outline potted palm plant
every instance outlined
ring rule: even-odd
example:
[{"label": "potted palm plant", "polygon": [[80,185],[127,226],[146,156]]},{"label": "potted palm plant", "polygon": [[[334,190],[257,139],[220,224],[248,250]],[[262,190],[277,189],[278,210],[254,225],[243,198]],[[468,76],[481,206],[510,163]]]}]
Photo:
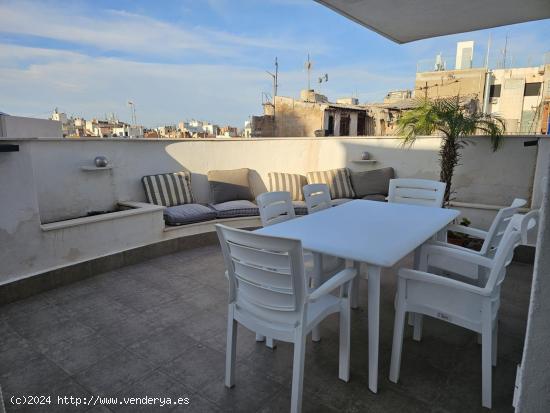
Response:
[{"label": "potted palm plant", "polygon": [[441,98],[432,100],[426,99],[419,100],[414,108],[406,112],[397,120],[398,132],[402,137],[404,145],[412,145],[418,136],[425,135],[431,135],[436,133],[442,137],[439,155],[441,169],[440,174],[440,181],[446,183],[444,202],[447,205],[451,199],[451,187],[455,167],[459,164],[462,149],[467,143],[467,137],[474,135],[490,135],[493,152],[500,147],[502,140],[502,135],[505,129],[504,122],[496,116],[479,112],[472,106],[471,102],[467,104],[462,103],[460,96],[448,98]]}]

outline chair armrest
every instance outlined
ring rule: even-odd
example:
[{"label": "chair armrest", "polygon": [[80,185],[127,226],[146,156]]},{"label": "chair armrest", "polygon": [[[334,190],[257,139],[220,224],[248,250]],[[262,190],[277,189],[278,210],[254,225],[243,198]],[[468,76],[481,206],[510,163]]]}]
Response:
[{"label": "chair armrest", "polygon": [[[437,256],[450,259],[453,259],[480,266],[490,269],[493,265],[493,261],[489,258],[485,257],[474,251],[463,248],[460,249],[443,245],[433,243],[431,244],[427,244],[421,248],[421,262],[426,263],[429,267],[430,263],[430,256]],[[448,270],[452,272],[452,268],[442,268]],[[438,264],[438,268],[440,268]]]},{"label": "chair armrest", "polygon": [[447,226],[447,230],[450,231],[457,232],[469,235],[477,238],[484,239],[487,237],[487,232],[485,231],[474,228],[469,227],[462,225],[453,225],[455,224]]},{"label": "chair armrest", "polygon": [[450,243],[436,240],[430,240],[426,245],[434,245],[457,250],[474,254],[480,255],[480,252],[475,250],[464,247]]},{"label": "chair armrest", "polygon": [[479,295],[486,296],[490,295],[491,292],[482,288],[469,284],[453,279],[440,276],[426,272],[404,268],[401,268],[398,274],[399,278],[433,284],[468,292]]},{"label": "chair armrest", "polygon": [[314,301],[319,298],[330,293],[330,292],[339,287],[352,280],[357,274],[356,268],[346,268],[336,274],[330,278],[309,294],[309,301]]}]

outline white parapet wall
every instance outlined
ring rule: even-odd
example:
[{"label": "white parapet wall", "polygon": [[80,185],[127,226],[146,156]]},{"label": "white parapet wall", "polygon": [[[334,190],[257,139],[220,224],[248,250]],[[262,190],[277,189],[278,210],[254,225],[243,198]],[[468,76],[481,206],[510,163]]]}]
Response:
[{"label": "white parapet wall", "polygon": [[[0,257],[3,264],[0,270],[0,284],[56,268],[180,236],[212,230],[213,226],[191,227],[187,230],[164,231],[162,209],[146,208],[131,214],[123,213],[67,222],[93,211],[110,211],[123,201],[145,202],[145,197],[140,179],[144,175],[185,170],[192,171],[192,186],[197,202],[209,202],[208,170],[250,167],[253,192],[257,195],[268,189],[267,174],[272,171],[306,174],[310,171],[346,167],[356,171],[393,166],[398,177],[439,178],[438,154],[440,139],[433,137],[420,138],[412,148],[402,148],[400,139],[395,137],[366,137],[361,138],[287,138],[192,140],[114,139],[55,139],[49,138],[1,140],[20,145],[20,152],[0,154]],[[461,165],[457,167],[454,181],[455,195],[460,210],[477,226],[487,227],[499,206],[510,204],[514,197],[531,199],[537,161],[537,146],[524,147],[523,142],[533,137],[507,137],[502,148],[493,153],[486,137],[475,137],[463,151]],[[90,167],[98,154],[109,158],[111,168],[97,171]],[[356,162],[366,150],[376,163]],[[233,224],[242,226],[248,223],[244,220]]]}]

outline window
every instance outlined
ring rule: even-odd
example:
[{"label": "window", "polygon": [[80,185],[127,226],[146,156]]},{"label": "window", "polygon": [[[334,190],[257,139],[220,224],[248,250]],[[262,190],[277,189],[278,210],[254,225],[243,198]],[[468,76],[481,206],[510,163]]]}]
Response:
[{"label": "window", "polygon": [[328,122],[328,136],[333,136],[334,134],[334,117],[333,115],[329,115]]},{"label": "window", "polygon": [[357,136],[363,136],[365,135],[366,117],[366,113],[364,112],[360,112],[358,113],[357,130]]},{"label": "window", "polygon": [[535,82],[531,83],[525,83],[524,96],[539,96],[541,87],[541,82]]},{"label": "window", "polygon": [[340,136],[349,136],[350,132],[350,116],[348,115],[342,115],[340,121]]},{"label": "window", "polygon": [[501,85],[499,84],[495,84],[490,86],[490,96],[491,98],[495,98],[500,97],[501,93]]}]

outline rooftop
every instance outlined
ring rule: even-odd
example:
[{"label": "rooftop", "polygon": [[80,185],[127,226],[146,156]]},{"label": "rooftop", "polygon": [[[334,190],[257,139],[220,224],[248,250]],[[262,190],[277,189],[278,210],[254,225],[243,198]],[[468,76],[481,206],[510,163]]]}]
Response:
[{"label": "rooftop", "polygon": [[[162,409],[166,411],[212,412],[217,411],[262,412],[288,412],[292,366],[292,344],[279,342],[273,351],[256,342],[253,333],[240,326],[238,338],[236,386],[230,391],[223,386],[226,325],[226,286],[222,256],[217,244],[186,250],[108,272],[0,308],[0,380],[6,401],[14,394],[55,394],[79,397],[100,396],[121,397],[188,397],[191,405]],[[352,311],[351,380],[347,384],[338,379],[338,321],[335,315],[321,324],[322,340],[318,343],[308,342],[306,355],[303,410],[314,412],[482,412],[480,401],[480,348],[474,333],[434,319],[426,319],[422,343],[413,342],[409,327],[405,337],[401,379],[398,385],[387,380],[393,327],[396,267],[382,273],[380,335],[380,388],[377,396],[368,391],[366,283],[361,281],[360,308]],[[513,262],[502,291],[502,305],[500,311],[498,364],[494,371],[493,412],[510,412],[517,363],[521,360],[531,282],[532,266]],[[66,411],[137,411],[135,406],[112,406],[69,408]],[[412,256],[395,266],[411,265]]]}]

